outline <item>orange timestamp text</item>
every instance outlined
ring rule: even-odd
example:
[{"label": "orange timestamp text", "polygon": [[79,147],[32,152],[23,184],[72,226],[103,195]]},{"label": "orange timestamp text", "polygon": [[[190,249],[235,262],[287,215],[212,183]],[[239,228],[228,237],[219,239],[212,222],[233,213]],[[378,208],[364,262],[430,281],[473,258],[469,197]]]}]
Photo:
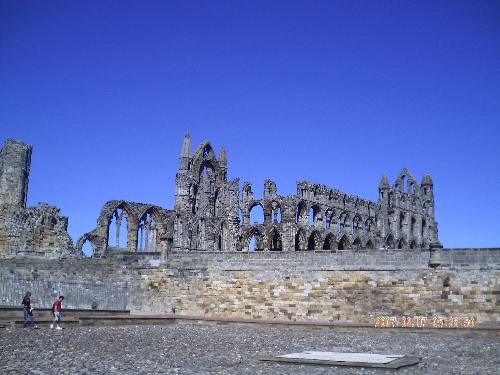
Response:
[{"label": "orange timestamp text", "polygon": [[450,328],[474,328],[476,323],[475,318],[471,316],[463,317],[452,316],[446,317],[438,317],[416,316],[412,317],[408,316],[403,316],[399,317],[395,316],[377,316],[375,320],[375,328]]}]

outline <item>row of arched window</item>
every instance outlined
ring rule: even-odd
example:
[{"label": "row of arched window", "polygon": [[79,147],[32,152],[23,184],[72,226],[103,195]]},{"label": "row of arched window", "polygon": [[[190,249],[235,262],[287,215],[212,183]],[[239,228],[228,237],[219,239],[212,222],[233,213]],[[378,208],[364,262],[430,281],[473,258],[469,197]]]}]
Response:
[{"label": "row of arched window", "polygon": [[[129,248],[128,240],[129,238],[129,227],[128,218],[125,211],[118,207],[113,213],[109,221],[107,243],[108,247],[121,248]],[[157,224],[150,211],[146,211],[137,223],[137,230],[135,234],[136,238],[136,249],[134,250],[141,251],[152,252],[156,251],[156,247],[158,231]]]}]

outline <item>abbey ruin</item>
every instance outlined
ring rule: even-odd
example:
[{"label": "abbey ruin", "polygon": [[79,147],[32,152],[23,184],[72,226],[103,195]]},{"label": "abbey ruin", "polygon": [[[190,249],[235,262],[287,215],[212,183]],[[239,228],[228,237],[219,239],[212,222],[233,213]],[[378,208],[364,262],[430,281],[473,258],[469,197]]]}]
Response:
[{"label": "abbey ruin", "polygon": [[[72,242],[66,232],[67,218],[60,217],[57,208],[42,204],[34,208],[26,208],[31,152],[31,147],[18,141],[8,140],[0,153],[0,200],[2,209],[0,227],[0,253],[4,258],[20,254],[42,254],[50,256],[81,256],[82,245],[87,241],[92,245],[94,258],[110,256],[117,252],[212,251],[283,251],[380,249],[427,248],[438,241],[434,210],[433,183],[429,175],[425,175],[420,185],[405,167],[391,187],[386,176],[382,177],[379,187],[379,200],[374,202],[344,193],[326,186],[306,181],[297,182],[297,195],[279,196],[275,182],[267,179],[264,183],[264,195],[262,199],[254,199],[251,183],[245,181],[241,192],[238,179],[227,181],[227,157],[223,147],[217,159],[210,143],[204,141],[193,154],[191,150],[190,136],[186,135],[182,145],[176,183],[174,211],[150,204],[113,200],[106,203],[100,212],[96,229],[83,235],[72,250]],[[263,212],[263,223],[250,223],[250,212],[259,205]]]},{"label": "abbey ruin", "polygon": [[[429,175],[424,175],[420,185],[405,168],[391,186],[386,176],[381,179],[376,202],[353,196],[323,185],[305,181],[298,182],[296,195],[280,196],[275,181],[265,180],[263,199],[255,199],[251,183],[227,180],[227,156],[223,147],[217,158],[210,143],[204,141],[193,154],[189,134],[182,142],[178,171],[175,178],[175,202],[172,210],[150,204],[113,199],[104,204],[98,216],[96,228],[82,235],[74,244],[67,231],[68,219],[61,216],[58,208],[40,202],[36,207],[26,207],[32,147],[19,141],[7,140],[0,153],[0,305],[17,305],[25,290],[35,291],[42,306],[55,291],[64,292],[66,307],[114,309],[118,307],[136,312],[176,312],[189,315],[297,320],[339,320],[371,322],[379,315],[432,316],[439,314],[473,315],[480,322],[497,322],[500,317],[497,304],[500,257],[500,249],[444,249],[439,240],[434,211],[433,181]],[[263,220],[256,222],[250,217],[254,210],[262,210]],[[86,257],[81,249],[89,244],[92,250],[91,257]]]}]

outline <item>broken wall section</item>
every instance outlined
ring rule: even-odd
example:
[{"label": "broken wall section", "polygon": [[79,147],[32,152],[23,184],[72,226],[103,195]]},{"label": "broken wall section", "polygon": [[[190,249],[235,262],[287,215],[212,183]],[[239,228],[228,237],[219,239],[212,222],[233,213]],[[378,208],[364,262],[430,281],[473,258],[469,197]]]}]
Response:
[{"label": "broken wall section", "polygon": [[36,208],[26,208],[28,186],[32,147],[20,141],[8,139],[0,151],[0,259],[24,256],[33,256],[51,258],[57,258],[80,257],[80,253],[74,250],[72,241],[67,231],[68,219],[61,216],[58,208],[40,202]]}]

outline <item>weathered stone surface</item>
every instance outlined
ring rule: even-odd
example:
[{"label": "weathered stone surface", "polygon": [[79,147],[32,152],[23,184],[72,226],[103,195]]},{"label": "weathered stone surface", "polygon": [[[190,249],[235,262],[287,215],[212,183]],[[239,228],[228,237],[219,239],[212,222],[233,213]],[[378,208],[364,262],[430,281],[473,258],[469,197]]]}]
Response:
[{"label": "weathered stone surface", "polygon": [[26,204],[32,147],[21,142],[8,139],[0,152],[0,258],[9,258],[17,256],[31,256],[53,258],[67,258],[83,256],[80,252],[74,250],[72,241],[67,231],[68,219],[59,215],[59,209],[44,203],[39,203],[35,208],[26,208]]},{"label": "weathered stone surface", "polygon": [[[190,137],[186,135],[181,150],[179,170],[176,175],[176,186],[174,211],[168,211],[156,206],[120,201],[109,201],[102,209],[98,221],[97,228],[81,237],[77,244],[79,250],[87,239],[92,245],[95,256],[111,256],[117,252],[130,251],[154,251],[159,252],[171,249],[177,251],[249,251],[251,241],[255,242],[255,251],[281,251],[367,249],[390,248],[428,248],[430,244],[438,244],[437,227],[434,217],[433,183],[429,175],[424,176],[422,184],[418,184],[405,167],[391,187],[384,175],[379,187],[379,200],[374,202],[341,192],[326,186],[305,181],[297,182],[297,195],[280,196],[277,191],[276,183],[270,180],[264,181],[264,197],[255,200],[250,182],[244,182],[241,192],[238,179],[227,181],[227,156],[223,147],[217,159],[210,143],[205,140],[192,155]],[[110,238],[110,228],[115,229],[118,234],[122,225],[126,225],[127,241],[121,247],[119,238]],[[250,213],[257,205],[263,209],[263,223],[250,223]]]},{"label": "weathered stone surface", "polygon": [[[378,316],[394,316],[400,325],[404,317],[427,317],[429,326],[434,318],[474,317],[476,325],[496,325],[500,319],[497,298],[500,293],[500,249],[485,250],[447,250],[443,252],[443,266],[434,269],[428,267],[429,252],[408,250],[363,251],[318,252],[257,252],[253,253],[183,252],[169,253],[166,259],[159,255],[127,256],[123,258],[64,260],[59,261],[20,259],[0,261],[0,305],[19,305],[26,290],[32,290],[36,305],[50,308],[53,288],[64,293],[66,307],[89,308],[94,301],[102,308],[129,309],[134,312],[174,312],[187,315],[306,321],[351,321],[374,325]],[[467,260],[467,266],[460,265]]]}]

